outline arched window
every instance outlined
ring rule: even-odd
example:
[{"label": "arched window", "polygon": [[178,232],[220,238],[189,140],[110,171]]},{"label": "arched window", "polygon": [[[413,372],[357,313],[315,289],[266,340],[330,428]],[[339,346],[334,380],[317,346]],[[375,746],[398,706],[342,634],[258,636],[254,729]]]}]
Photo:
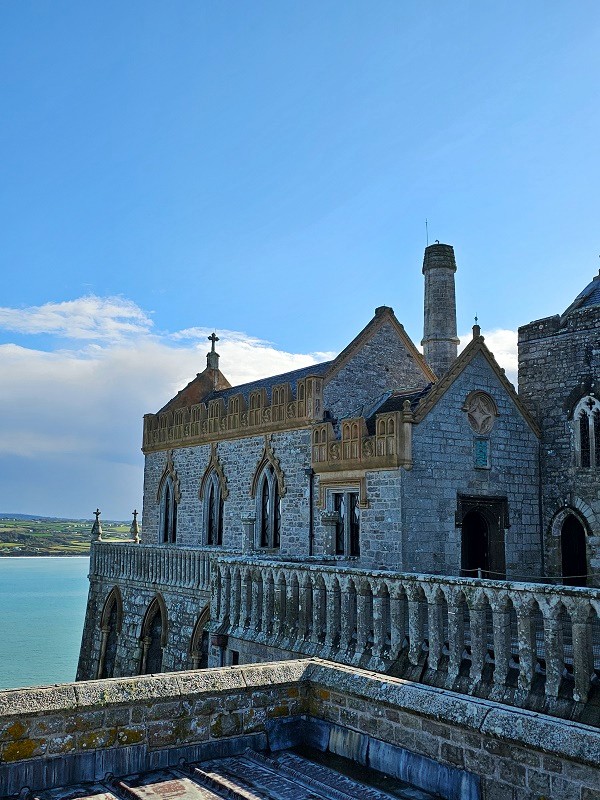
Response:
[{"label": "arched window", "polygon": [[600,402],[592,396],[588,396],[581,399],[575,408],[573,415],[575,439],[575,460],[576,466],[584,468],[600,468]]},{"label": "arched window", "polygon": [[223,541],[223,519],[224,503],[221,488],[221,483],[215,470],[213,470],[208,477],[204,493],[205,501],[204,515],[205,525],[205,543],[208,545],[222,545]]},{"label": "arched window", "polygon": [[281,516],[281,499],[278,479],[272,463],[267,463],[262,471],[258,481],[256,494],[257,500],[257,518],[258,526],[257,539],[260,547],[272,549],[280,548]]},{"label": "arched window", "polygon": [[97,678],[108,678],[113,677],[116,657],[118,638],[121,631],[123,614],[122,598],[119,588],[115,586],[110,592],[106,599],[102,613],[100,623],[101,634],[100,653],[97,672]]},{"label": "arched window", "polygon": [[168,451],[166,465],[158,486],[157,497],[159,515],[158,538],[161,543],[175,543],[177,532],[177,507],[181,499],[178,474],[175,469],[173,458],[173,451]]},{"label": "arched window", "polygon": [[163,483],[160,505],[160,529],[161,541],[164,543],[176,543],[177,521],[177,501],[173,479],[170,475],[166,477]]},{"label": "arched window", "polygon": [[161,595],[156,595],[148,607],[142,625],[141,640],[142,648],[140,668],[140,674],[150,674],[162,672],[163,650],[167,641],[167,615],[165,603]]},{"label": "arched window", "polygon": [[209,633],[207,628],[210,617],[209,605],[205,607],[198,618],[194,627],[190,644],[190,655],[192,663],[192,669],[204,669],[208,667]]}]

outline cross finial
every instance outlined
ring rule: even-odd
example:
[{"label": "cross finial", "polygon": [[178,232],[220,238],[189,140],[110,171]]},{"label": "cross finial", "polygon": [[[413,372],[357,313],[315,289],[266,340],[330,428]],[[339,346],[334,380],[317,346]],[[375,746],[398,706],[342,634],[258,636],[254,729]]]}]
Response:
[{"label": "cross finial", "polygon": [[474,319],[475,324],[477,325],[478,323],[478,316],[476,312]]},{"label": "cross finial", "polygon": [[97,508],[95,512],[94,512],[96,520],[97,523],[99,521],[99,517],[101,513],[99,509]]},{"label": "cross finial", "polygon": [[211,351],[213,354],[215,351],[215,345],[218,340],[219,342],[219,338],[218,335],[217,337],[215,332],[214,332],[209,336],[207,337],[209,341],[211,341],[212,344]]},{"label": "cross finial", "polygon": [[133,512],[132,512],[134,520],[135,521],[137,517],[138,513],[136,509],[135,508]]}]

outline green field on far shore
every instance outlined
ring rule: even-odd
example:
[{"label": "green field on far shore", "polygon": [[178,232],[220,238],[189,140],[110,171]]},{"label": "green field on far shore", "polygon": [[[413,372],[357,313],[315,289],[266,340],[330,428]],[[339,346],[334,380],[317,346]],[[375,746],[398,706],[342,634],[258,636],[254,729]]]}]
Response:
[{"label": "green field on far shore", "polygon": [[[21,517],[12,518],[7,515],[0,515],[0,557],[19,556],[83,556],[89,554],[93,521],[34,517],[29,518]],[[130,523],[115,521],[101,521],[103,532],[103,540],[123,541],[130,538]]]}]

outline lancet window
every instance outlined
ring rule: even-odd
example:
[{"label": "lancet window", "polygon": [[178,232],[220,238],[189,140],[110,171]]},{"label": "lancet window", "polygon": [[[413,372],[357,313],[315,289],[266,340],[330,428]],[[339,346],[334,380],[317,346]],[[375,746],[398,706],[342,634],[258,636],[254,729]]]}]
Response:
[{"label": "lancet window", "polygon": [[216,470],[212,470],[208,478],[204,493],[205,499],[204,517],[205,521],[205,541],[207,545],[222,545],[223,541],[223,522],[224,502],[221,487],[221,483],[217,474]]},{"label": "lancet window", "polygon": [[257,491],[257,505],[258,541],[261,548],[277,549],[280,545],[281,521],[281,500],[279,482],[273,464],[267,463],[263,469],[258,482]]},{"label": "lancet window", "polygon": [[174,466],[172,450],[167,454],[167,462],[158,487],[157,498],[159,513],[159,541],[166,544],[176,543],[177,529],[177,509],[180,498],[179,480]]},{"label": "lancet window", "polygon": [[576,465],[583,468],[600,468],[600,401],[594,397],[586,396],[578,403],[573,414],[575,434],[575,457]]}]

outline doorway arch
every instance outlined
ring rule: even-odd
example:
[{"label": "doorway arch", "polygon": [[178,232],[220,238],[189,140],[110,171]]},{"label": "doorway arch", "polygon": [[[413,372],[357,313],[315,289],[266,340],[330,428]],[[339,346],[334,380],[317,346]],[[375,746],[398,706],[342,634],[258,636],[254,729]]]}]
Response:
[{"label": "doorway arch", "polygon": [[586,586],[588,569],[587,564],[586,541],[586,531],[580,520],[573,514],[568,514],[562,523],[560,536],[561,542],[561,556],[563,584],[570,586]]}]

